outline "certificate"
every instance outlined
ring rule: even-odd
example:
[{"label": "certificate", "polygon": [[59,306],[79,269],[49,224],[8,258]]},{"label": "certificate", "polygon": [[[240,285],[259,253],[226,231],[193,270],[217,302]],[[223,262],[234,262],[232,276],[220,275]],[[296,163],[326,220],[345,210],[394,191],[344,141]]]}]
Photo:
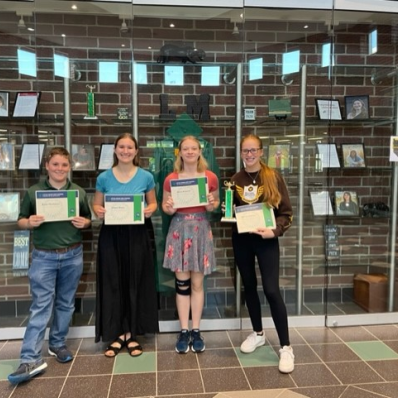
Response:
[{"label": "certificate", "polygon": [[264,203],[257,203],[249,205],[239,206],[235,208],[235,215],[237,223],[238,233],[252,232],[259,228],[268,228],[272,229],[276,228],[275,218],[273,209],[269,207]]},{"label": "certificate", "polygon": [[44,191],[36,191],[36,214],[44,216],[46,222],[64,221],[69,220],[79,215],[79,190],[46,190]]},{"label": "certificate", "polygon": [[174,208],[182,208],[204,206],[208,204],[207,196],[208,194],[208,190],[207,177],[197,177],[199,178],[182,179],[170,180],[171,188],[171,195],[173,199],[174,204]]},{"label": "certificate", "polygon": [[104,221],[106,225],[121,225],[140,224],[144,224],[144,194],[106,194],[104,199],[106,212],[105,213]]}]

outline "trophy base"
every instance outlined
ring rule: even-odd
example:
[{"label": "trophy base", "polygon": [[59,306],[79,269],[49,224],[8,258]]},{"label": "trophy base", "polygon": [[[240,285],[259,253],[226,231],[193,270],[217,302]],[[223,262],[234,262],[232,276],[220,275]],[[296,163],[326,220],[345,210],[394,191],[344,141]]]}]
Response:
[{"label": "trophy base", "polygon": [[99,118],[96,116],[84,116],[84,119],[89,120],[96,120]]},{"label": "trophy base", "polygon": [[220,221],[223,222],[234,222],[234,223],[236,222],[236,218],[230,218],[222,217]]}]

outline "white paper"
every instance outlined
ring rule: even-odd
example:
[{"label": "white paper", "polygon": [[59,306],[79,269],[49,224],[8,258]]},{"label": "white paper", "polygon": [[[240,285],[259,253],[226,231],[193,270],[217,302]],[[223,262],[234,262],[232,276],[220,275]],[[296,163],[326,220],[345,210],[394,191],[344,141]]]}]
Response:
[{"label": "white paper", "polygon": [[335,144],[317,144],[318,152],[321,158],[322,164],[322,168],[340,168],[340,164]]},{"label": "white paper", "polygon": [[328,191],[312,191],[314,192],[310,192],[312,207],[314,215],[318,216],[325,215],[334,215],[333,211],[330,196]]},{"label": "white paper", "polygon": [[40,167],[45,146],[45,144],[24,144],[23,147],[19,167],[20,170],[27,169],[36,170],[40,169]]},{"label": "white paper", "polygon": [[114,145],[112,144],[102,144],[101,149],[100,157],[99,161],[98,170],[106,170],[112,167],[113,163]]}]

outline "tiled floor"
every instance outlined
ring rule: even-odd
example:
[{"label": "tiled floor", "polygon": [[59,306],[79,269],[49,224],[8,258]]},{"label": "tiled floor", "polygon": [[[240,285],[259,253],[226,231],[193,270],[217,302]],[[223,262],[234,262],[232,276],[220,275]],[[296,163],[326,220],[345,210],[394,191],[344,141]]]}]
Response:
[{"label": "tiled floor", "polygon": [[5,377],[18,366],[21,341],[0,341],[0,398],[125,398],[129,397],[156,398],[297,398],[301,397],[322,398],[398,398],[398,327],[394,325],[329,328],[291,328],[291,340],[296,357],[296,368],[292,374],[285,375],[278,373],[277,340],[274,329],[266,329],[267,344],[251,354],[241,354],[238,348],[247,331],[228,331],[204,332],[206,347],[205,353],[180,355],[174,352],[175,334],[163,334],[139,339],[146,351],[139,358],[131,358],[126,351],[121,352],[114,361],[103,356],[103,344],[94,344],[93,339],[78,339],[69,341],[69,346],[76,354],[72,363],[59,364],[52,358],[47,358],[48,367],[46,372],[27,383],[14,387],[9,384]]}]

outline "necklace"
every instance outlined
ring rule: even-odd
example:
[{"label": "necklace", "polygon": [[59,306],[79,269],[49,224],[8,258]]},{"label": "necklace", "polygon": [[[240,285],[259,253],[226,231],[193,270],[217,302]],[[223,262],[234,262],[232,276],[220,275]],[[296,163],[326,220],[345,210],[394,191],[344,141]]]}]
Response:
[{"label": "necklace", "polygon": [[252,174],[255,172],[248,174],[250,173],[245,170],[247,169],[244,169],[246,173],[249,177],[251,179],[253,178],[253,185],[254,184],[256,184],[256,180],[258,176],[261,169],[258,170],[256,176],[254,178],[251,175]]}]

